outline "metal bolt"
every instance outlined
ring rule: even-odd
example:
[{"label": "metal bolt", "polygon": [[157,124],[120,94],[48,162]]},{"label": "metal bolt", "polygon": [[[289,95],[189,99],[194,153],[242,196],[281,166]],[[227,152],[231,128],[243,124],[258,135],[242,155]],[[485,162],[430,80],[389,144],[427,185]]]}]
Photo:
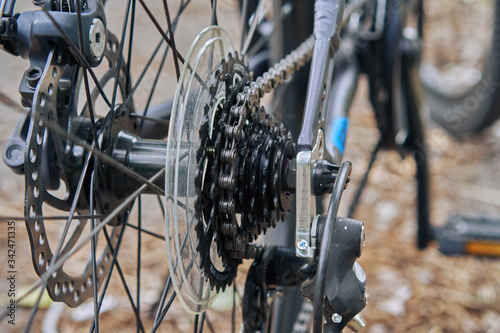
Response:
[{"label": "metal bolt", "polygon": [[309,247],[308,241],[304,239],[302,239],[297,242],[297,248],[301,251],[303,252],[307,250]]},{"label": "metal bolt", "polygon": [[94,18],[90,27],[89,32],[89,36],[90,50],[92,57],[96,60],[101,60],[105,50],[106,40],[106,29],[103,22],[98,18]]},{"label": "metal bolt", "polygon": [[332,321],[337,324],[341,323],[342,321],[342,316],[336,313],[332,315]]},{"label": "metal bolt", "polygon": [[34,89],[35,89],[41,77],[43,70],[39,67],[31,67],[26,71],[25,76],[26,82],[29,88]]}]

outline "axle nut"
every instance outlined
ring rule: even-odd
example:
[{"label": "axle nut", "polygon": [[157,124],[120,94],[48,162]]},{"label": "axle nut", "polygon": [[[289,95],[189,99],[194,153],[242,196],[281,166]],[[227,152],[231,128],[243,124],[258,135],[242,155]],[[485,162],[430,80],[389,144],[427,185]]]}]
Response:
[{"label": "axle nut", "polygon": [[106,42],[106,29],[103,22],[98,18],[94,18],[90,27],[89,32],[89,42],[90,52],[95,61],[100,61],[104,54]]}]

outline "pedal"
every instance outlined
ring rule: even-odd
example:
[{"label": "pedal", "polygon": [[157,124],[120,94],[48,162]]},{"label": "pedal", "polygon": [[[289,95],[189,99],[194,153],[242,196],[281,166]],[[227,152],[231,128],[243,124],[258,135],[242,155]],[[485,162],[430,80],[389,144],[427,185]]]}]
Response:
[{"label": "pedal", "polygon": [[450,218],[445,226],[436,229],[436,234],[439,245],[439,251],[446,255],[474,255],[483,256],[500,257],[500,217],[496,218],[477,216],[473,216],[455,215]]}]

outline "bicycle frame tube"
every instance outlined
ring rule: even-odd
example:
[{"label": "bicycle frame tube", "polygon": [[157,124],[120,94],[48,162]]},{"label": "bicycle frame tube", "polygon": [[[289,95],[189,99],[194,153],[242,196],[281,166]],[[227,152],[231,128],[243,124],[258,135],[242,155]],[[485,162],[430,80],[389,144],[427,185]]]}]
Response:
[{"label": "bicycle frame tube", "polygon": [[16,0],[1,0],[0,3],[0,19],[4,17],[12,17]]},{"label": "bicycle frame tube", "polygon": [[[360,72],[360,68],[358,60],[354,57],[348,58],[341,53],[336,59],[335,65],[336,65],[332,84],[332,88],[329,92],[325,118],[325,144],[327,159],[334,164],[340,165],[343,159],[344,149],[349,123],[348,117],[350,108],[351,107],[358,84]],[[343,40],[344,43],[349,41]]]},{"label": "bicycle frame tube", "polygon": [[324,153],[324,131],[318,124],[323,122],[324,117],[321,113],[325,83],[332,79],[327,74],[331,76],[332,72],[328,67],[333,65],[333,59],[340,44],[339,32],[344,9],[344,0],[331,1],[325,0],[317,0],[315,4],[315,11],[314,34],[316,39],[312,59],[303,120],[297,144],[296,170],[296,200],[297,204],[296,227],[296,253],[298,257],[314,258],[316,250],[312,247],[311,230],[311,222],[316,215],[316,204],[311,191],[311,168],[314,160],[322,158]]},{"label": "bicycle frame tube", "polygon": [[[311,63],[311,69],[306,97],[306,101],[303,121],[301,130],[299,135],[297,148],[299,152],[313,149],[313,140],[316,134],[318,122],[320,118],[321,104],[323,99],[324,85],[327,79],[328,67],[330,57],[334,57],[337,50],[340,45],[340,38],[339,36],[344,7],[344,1],[340,0],[331,1],[325,0],[318,0],[315,4],[315,25],[314,27],[315,43],[313,55]],[[332,54],[329,53],[332,49]]]}]

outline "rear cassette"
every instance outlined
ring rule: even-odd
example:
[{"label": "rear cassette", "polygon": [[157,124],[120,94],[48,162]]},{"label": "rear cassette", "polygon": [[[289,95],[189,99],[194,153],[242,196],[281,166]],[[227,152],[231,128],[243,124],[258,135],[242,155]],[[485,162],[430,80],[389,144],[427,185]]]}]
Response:
[{"label": "rear cassette", "polygon": [[[194,42],[186,57],[176,93],[171,116],[167,148],[166,171],[166,236],[168,261],[173,284],[180,301],[186,310],[193,313],[199,313],[206,310],[216,294],[213,279],[208,280],[207,271],[201,266],[206,260],[201,258],[199,241],[196,227],[203,227],[206,239],[216,237],[216,230],[204,222],[208,211],[203,211],[203,207],[208,205],[208,201],[217,201],[216,189],[210,190],[216,196],[212,198],[207,196],[203,184],[204,180],[210,178],[210,171],[207,167],[208,157],[216,154],[211,143],[217,139],[211,135],[218,113],[218,108],[225,98],[225,93],[218,93],[211,88],[217,81],[227,55],[236,52],[227,34],[221,28],[213,26],[203,30]],[[222,256],[214,241],[206,250],[210,258],[212,275],[216,275],[224,281],[224,285],[231,282],[237,272],[228,266],[227,258]],[[237,70],[248,77],[248,70],[239,64]],[[213,159],[211,169],[217,169],[217,159]],[[219,102],[209,103],[214,95]]]},{"label": "rear cassette", "polygon": [[170,271],[174,285],[184,307],[190,312],[198,313],[206,309],[217,292],[231,284],[243,259],[256,258],[262,253],[262,246],[251,243],[261,234],[284,218],[285,212],[291,208],[292,195],[286,188],[284,178],[286,163],[295,157],[295,148],[291,136],[281,123],[265,112],[264,108],[259,105],[261,96],[277,84],[283,73],[276,71],[276,83],[269,77],[252,82],[248,68],[243,57],[236,53],[224,31],[217,27],[209,27],[199,35],[188,54],[178,85],[171,118],[167,148],[166,183],[167,216],[166,221],[167,245]]}]

